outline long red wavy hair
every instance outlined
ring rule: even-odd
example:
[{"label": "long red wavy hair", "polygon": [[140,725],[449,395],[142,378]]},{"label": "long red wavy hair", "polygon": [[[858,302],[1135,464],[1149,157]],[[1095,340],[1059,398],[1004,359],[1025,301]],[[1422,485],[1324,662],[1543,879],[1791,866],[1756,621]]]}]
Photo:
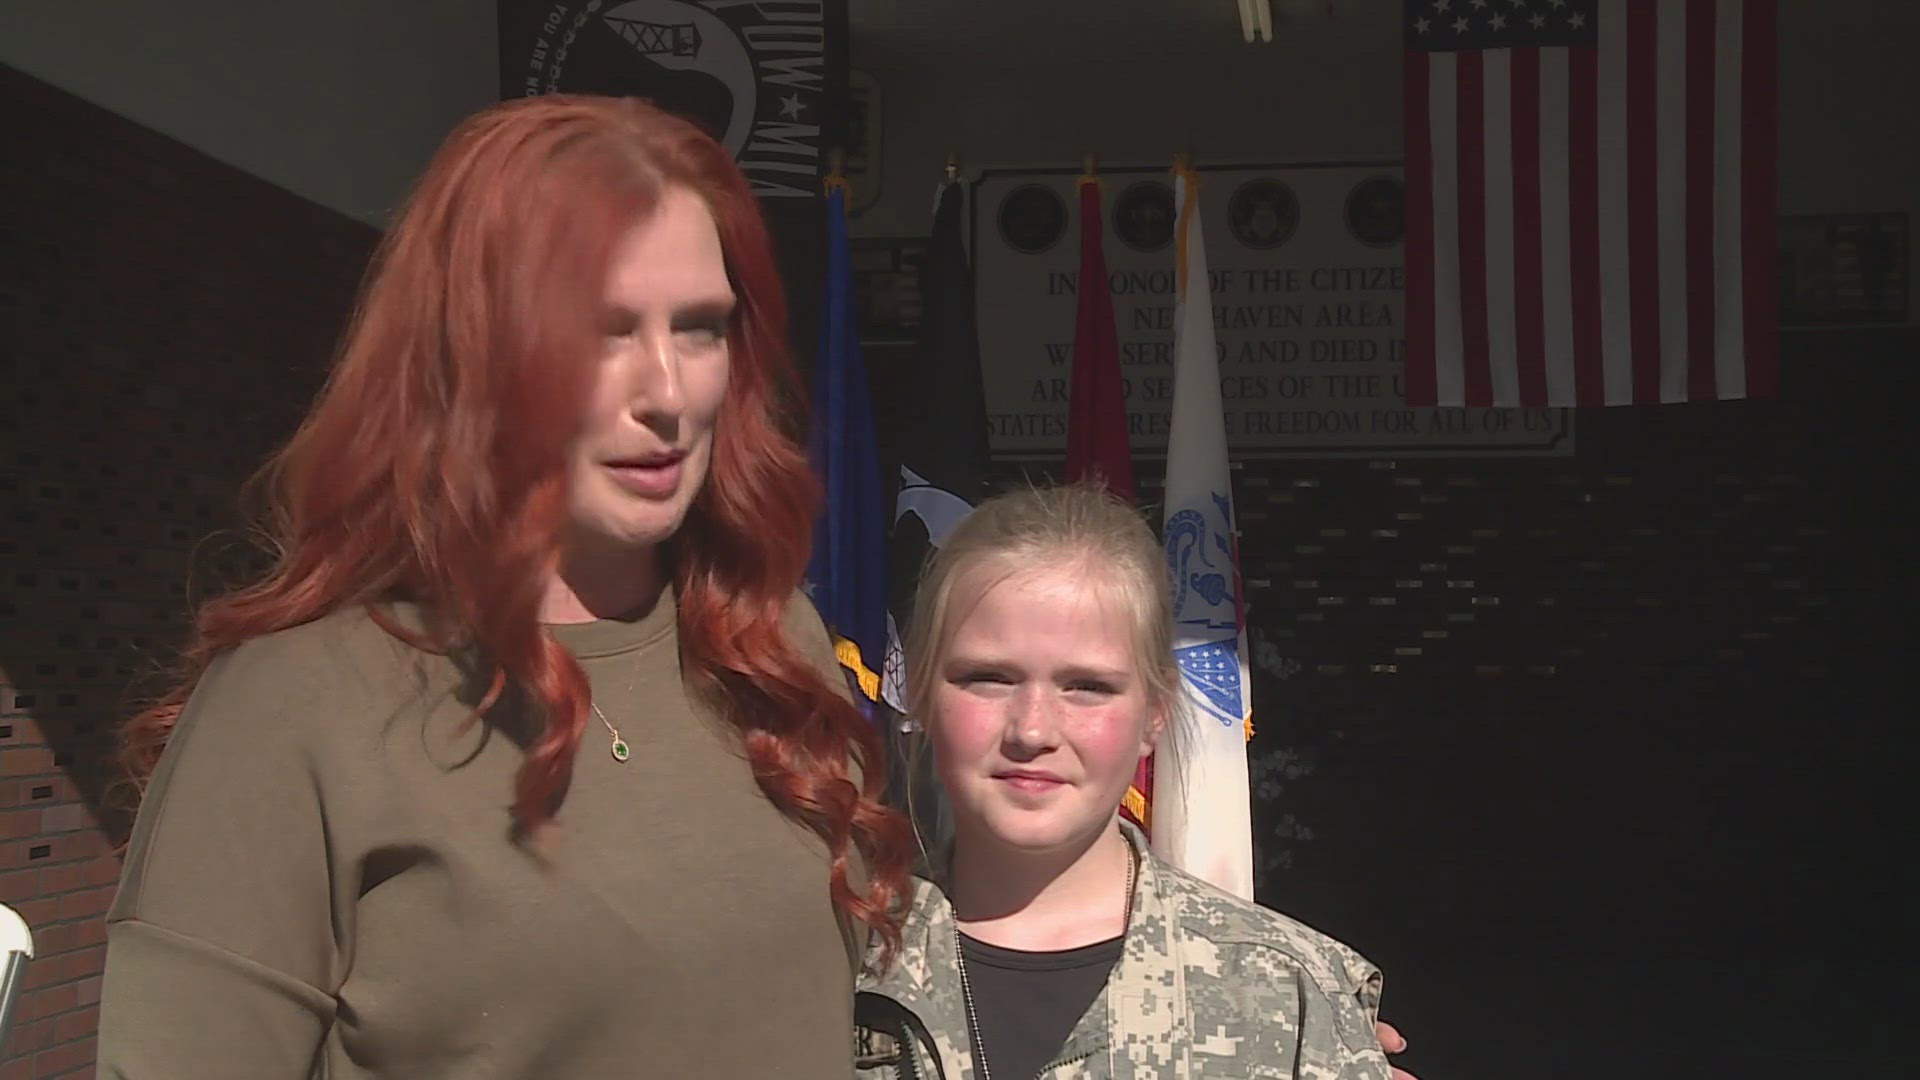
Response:
[{"label": "long red wavy hair", "polygon": [[[538,620],[544,586],[557,564],[565,514],[566,450],[582,422],[591,363],[602,345],[600,300],[615,243],[674,185],[701,195],[715,219],[738,304],[730,331],[731,378],[715,429],[710,475],[665,554],[677,594],[682,669],[690,690],[741,732],[757,782],[776,807],[820,836],[832,854],[832,899],[839,912],[870,925],[894,951],[910,853],[904,822],[879,799],[885,771],[874,729],[785,636],[782,619],[804,573],[820,489],[794,436],[795,375],[784,342],[786,311],[769,238],[748,185],[724,149],[693,125],[633,99],[557,95],[506,102],[469,118],[443,144],[375,258],[333,372],[303,425],[254,481],[266,499],[278,559],[262,581],[202,605],[178,684],[123,729],[123,759],[137,784],[145,785],[198,678],[217,655],[246,641],[350,607],[400,597],[422,601],[445,628],[432,648],[471,647],[493,667],[482,715],[511,687],[545,718],[517,776],[513,810],[525,831],[551,820],[570,779],[591,703],[585,673]],[[850,850],[863,857],[871,879],[863,890],[848,882]]]}]

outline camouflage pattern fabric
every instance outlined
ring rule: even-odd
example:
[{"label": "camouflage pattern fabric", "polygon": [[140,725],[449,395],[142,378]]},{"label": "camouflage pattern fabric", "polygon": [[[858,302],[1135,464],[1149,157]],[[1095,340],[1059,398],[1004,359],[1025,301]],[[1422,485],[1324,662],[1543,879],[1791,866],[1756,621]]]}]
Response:
[{"label": "camouflage pattern fabric", "polygon": [[[1045,1080],[1191,1080],[1210,1077],[1284,1077],[1299,1080],[1389,1080],[1389,1067],[1373,1030],[1382,988],[1381,973],[1350,948],[1297,922],[1227,894],[1152,857],[1139,830],[1121,823],[1140,860],[1132,917],[1121,958],[1102,992],[1040,1075]],[[956,922],[944,892],[931,881],[917,880],[901,956],[888,972],[862,974],[856,1010],[856,1078],[980,1080],[971,1050],[958,966]]]}]

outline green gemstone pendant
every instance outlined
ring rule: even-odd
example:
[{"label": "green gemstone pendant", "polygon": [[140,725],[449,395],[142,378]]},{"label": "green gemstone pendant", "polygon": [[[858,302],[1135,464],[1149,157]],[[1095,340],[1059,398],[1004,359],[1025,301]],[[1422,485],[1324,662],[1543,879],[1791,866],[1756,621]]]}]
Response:
[{"label": "green gemstone pendant", "polygon": [[623,740],[616,737],[611,744],[611,755],[618,762],[626,762],[630,756],[630,750],[628,744]]}]

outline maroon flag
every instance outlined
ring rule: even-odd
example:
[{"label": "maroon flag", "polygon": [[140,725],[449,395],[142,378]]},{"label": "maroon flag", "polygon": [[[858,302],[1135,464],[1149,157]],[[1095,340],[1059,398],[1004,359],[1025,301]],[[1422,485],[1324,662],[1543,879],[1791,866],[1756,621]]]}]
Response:
[{"label": "maroon flag", "polygon": [[[1130,503],[1135,495],[1126,407],[1107,269],[1103,249],[1104,216],[1102,211],[1100,181],[1090,173],[1079,178],[1081,257],[1077,286],[1077,310],[1069,406],[1067,480],[1094,480]],[[1136,776],[1123,801],[1122,811],[1143,828],[1149,827],[1149,796],[1153,789],[1151,757],[1139,763]]]},{"label": "maroon flag", "polygon": [[1409,405],[1484,406],[1621,405],[1769,396],[1775,389],[1775,0],[1550,0],[1524,5],[1406,0],[1404,9],[1407,224],[1406,386]]},{"label": "maroon flag", "polygon": [[1066,472],[1068,480],[1095,479],[1129,502],[1135,493],[1126,409],[1109,282],[1102,242],[1104,226],[1100,181],[1090,174],[1081,176],[1078,187],[1081,211],[1081,257],[1077,288],[1077,313],[1072,366]]}]

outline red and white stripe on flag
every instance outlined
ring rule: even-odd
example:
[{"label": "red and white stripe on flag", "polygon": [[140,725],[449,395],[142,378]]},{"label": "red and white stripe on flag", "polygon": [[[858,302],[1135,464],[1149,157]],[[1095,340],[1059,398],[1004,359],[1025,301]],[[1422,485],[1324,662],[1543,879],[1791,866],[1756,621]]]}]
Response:
[{"label": "red and white stripe on flag", "polygon": [[1533,0],[1527,3],[1405,0],[1406,223],[1408,404],[1452,406],[1622,405],[1771,396],[1776,381],[1775,255],[1775,0]]}]

